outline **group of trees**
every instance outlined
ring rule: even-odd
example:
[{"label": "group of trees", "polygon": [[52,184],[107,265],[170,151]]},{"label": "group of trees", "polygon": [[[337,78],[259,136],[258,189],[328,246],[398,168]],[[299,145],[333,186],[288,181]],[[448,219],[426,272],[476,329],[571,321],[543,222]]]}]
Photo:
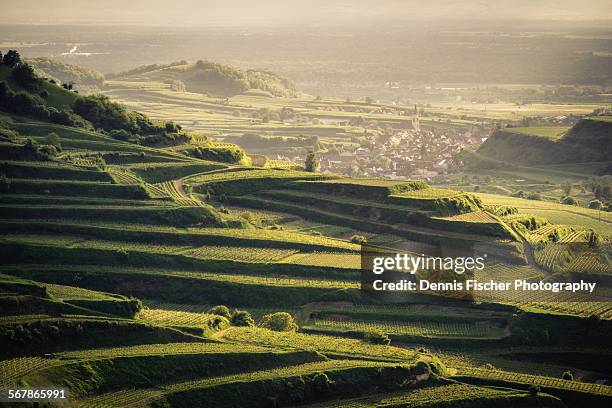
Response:
[{"label": "group of trees", "polygon": [[1,63],[8,66],[12,68],[13,67],[21,63],[22,62],[20,54],[15,50],[10,50],[5,54],[3,56],[1,51],[0,54],[0,63]]},{"label": "group of trees", "polygon": [[209,146],[201,146],[184,152],[193,157],[206,160],[218,161],[228,163],[241,163],[245,157],[245,153],[239,146],[216,146],[213,145]]},{"label": "group of trees", "polygon": [[[292,315],[286,312],[275,312],[263,316],[260,326],[275,331],[296,331],[298,327]],[[252,316],[248,311],[235,309],[232,313],[226,305],[218,305],[210,309],[207,313],[225,317],[234,326],[245,326],[250,327],[255,326],[255,321]]]},{"label": "group of trees", "polygon": [[108,131],[121,129],[131,133],[140,134],[157,134],[165,131],[165,127],[156,125],[145,115],[135,112],[128,111],[123,105],[113,102],[107,96],[101,95],[92,95],[94,96],[80,97],[75,100],[73,107],[74,112],[90,122],[94,127]]},{"label": "group of trees", "polygon": [[281,78],[270,72],[253,70],[244,71],[229,65],[220,64],[208,61],[199,60],[189,69],[184,71],[186,76],[177,79],[182,80],[186,85],[187,89],[192,90],[213,93],[211,94],[226,96],[242,93],[250,89],[257,89],[268,92],[273,95],[278,96],[292,97],[296,95],[295,85],[287,79]]},{"label": "group of trees", "polygon": [[90,86],[102,87],[104,82],[104,75],[97,71],[85,68],[75,65],[68,64],[52,59],[44,57],[37,57],[35,58],[28,58],[27,62],[41,75],[45,77],[52,78],[61,83],[68,84],[74,84]]},{"label": "group of trees", "polygon": [[255,325],[255,322],[251,315],[248,311],[235,309],[232,313],[227,306],[223,305],[219,305],[210,309],[208,313],[224,317],[234,326],[245,326],[250,327]]},{"label": "group of trees", "polygon": [[82,118],[75,114],[69,109],[58,109],[46,105],[42,97],[28,92],[13,92],[5,80],[0,83],[0,109],[20,115],[31,116],[43,120],[69,126],[84,127],[88,127],[88,125]]}]

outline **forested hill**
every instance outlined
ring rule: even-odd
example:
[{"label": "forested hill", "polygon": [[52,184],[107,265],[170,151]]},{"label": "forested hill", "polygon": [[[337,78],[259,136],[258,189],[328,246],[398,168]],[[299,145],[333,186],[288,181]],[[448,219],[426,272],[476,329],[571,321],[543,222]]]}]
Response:
[{"label": "forested hill", "polygon": [[579,121],[573,128],[559,127],[528,127],[499,129],[493,133],[486,142],[481,145],[477,152],[479,157],[498,161],[522,164],[552,164],[593,162],[608,161],[612,154],[612,121],[606,117],[589,117]]},{"label": "forested hill", "polygon": [[293,82],[268,71],[250,70],[242,70],[233,66],[201,60],[194,63],[182,61],[165,64],[156,64],[138,67],[132,70],[108,76],[108,78],[145,78],[151,81],[162,81],[191,92],[207,93],[216,96],[229,96],[256,90],[262,91],[274,96],[287,97],[294,97],[298,93]]},{"label": "forested hill", "polygon": [[28,58],[26,62],[31,65],[40,76],[55,80],[62,83],[74,83],[77,87],[86,86],[94,86],[100,88],[104,85],[104,75],[98,71],[71,64],[67,64],[60,61],[44,57]]}]

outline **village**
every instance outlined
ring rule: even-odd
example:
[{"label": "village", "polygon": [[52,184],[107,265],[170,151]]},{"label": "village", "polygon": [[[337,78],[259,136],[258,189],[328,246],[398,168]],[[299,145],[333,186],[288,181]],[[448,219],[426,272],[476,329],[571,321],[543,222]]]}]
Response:
[{"label": "village", "polygon": [[[409,129],[394,129],[376,136],[367,137],[367,142],[358,147],[341,151],[327,151],[316,153],[321,173],[332,173],[349,175],[355,177],[371,177],[403,180],[405,179],[433,181],[444,181],[449,173],[460,170],[462,162],[454,157],[465,148],[473,150],[485,141],[490,131],[474,127],[458,129],[429,127],[423,130],[417,116]],[[300,156],[292,157],[278,156],[277,159],[286,160],[302,164],[305,158]]]}]

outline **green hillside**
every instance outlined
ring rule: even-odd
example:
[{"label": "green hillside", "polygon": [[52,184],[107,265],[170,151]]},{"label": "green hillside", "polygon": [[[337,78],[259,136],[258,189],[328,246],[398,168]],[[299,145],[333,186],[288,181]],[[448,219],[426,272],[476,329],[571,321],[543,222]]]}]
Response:
[{"label": "green hillside", "polygon": [[[38,94],[39,94],[43,91],[49,92],[49,96],[44,99],[44,103],[48,106],[60,109],[65,106],[71,106],[78,96],[74,93],[48,82],[41,82]],[[18,92],[28,91],[24,86],[14,79],[11,68],[5,65],[0,65],[0,81],[5,81],[13,91]]]},{"label": "green hillside", "polygon": [[215,96],[229,96],[244,93],[250,90],[257,90],[272,96],[295,97],[297,93],[295,86],[292,82],[273,73],[267,71],[251,70],[242,70],[235,67],[202,60],[192,63],[188,63],[184,61],[161,65],[154,65],[139,67],[129,71],[109,76],[109,78],[126,80],[146,78],[148,80],[168,83],[178,90],[182,89],[191,92],[206,93]]},{"label": "green hillside", "polygon": [[588,118],[582,120],[570,129],[564,128],[543,128],[539,127],[527,128],[506,128],[495,131],[479,148],[477,153],[486,158],[509,163],[537,165],[607,161],[610,156],[610,143],[612,131],[612,127],[608,121],[600,121],[593,118]]}]

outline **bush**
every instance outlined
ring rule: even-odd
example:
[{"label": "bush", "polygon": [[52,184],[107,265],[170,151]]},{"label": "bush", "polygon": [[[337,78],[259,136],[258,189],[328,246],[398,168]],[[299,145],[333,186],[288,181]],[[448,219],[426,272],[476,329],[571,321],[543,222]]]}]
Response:
[{"label": "bush", "polygon": [[541,389],[539,386],[535,385],[530,385],[528,389],[528,391],[530,395],[535,397],[536,396],[540,393]]},{"label": "bush", "polygon": [[235,326],[244,326],[251,327],[255,325],[255,322],[251,315],[248,311],[240,310],[235,310],[231,318],[231,324]]},{"label": "bush", "polygon": [[57,149],[61,151],[61,144],[59,135],[53,132],[52,132],[47,135],[46,141],[48,145],[56,147]]},{"label": "bush", "polygon": [[588,235],[587,240],[588,246],[591,248],[597,248],[601,242],[601,238],[599,236],[595,231],[591,230]]},{"label": "bush", "polygon": [[367,238],[361,235],[353,235],[350,240],[352,243],[359,244],[363,244],[367,243]]},{"label": "bush", "polygon": [[293,318],[289,313],[285,312],[277,312],[275,313],[268,314],[263,317],[261,327],[263,327],[275,331],[296,331],[298,327]]},{"label": "bush", "polygon": [[564,196],[561,201],[563,204],[570,205],[576,205],[577,203],[577,202],[573,197],[569,196]]},{"label": "bush", "polygon": [[73,108],[74,112],[92,123],[95,128],[101,128],[107,131],[115,129],[123,129],[130,133],[145,134],[160,134],[165,131],[165,127],[155,125],[146,115],[136,112],[129,111],[122,105],[111,101],[107,96],[99,95],[91,95],[93,96],[80,97],[75,100]]},{"label": "bush", "polygon": [[315,155],[314,151],[309,151],[306,158],[305,163],[305,171],[312,172],[317,172],[319,165],[318,161]]},{"label": "bush", "polygon": [[9,50],[4,56],[2,62],[6,65],[10,67],[13,67],[18,64],[21,63],[21,58],[19,53],[15,50]]},{"label": "bush", "polygon": [[527,196],[527,199],[532,200],[542,200],[542,198],[541,194],[537,193],[532,193]]},{"label": "bush", "polygon": [[193,157],[201,159],[221,162],[230,163],[240,163],[245,157],[245,153],[240,147],[236,146],[234,147],[218,146],[214,146],[198,147],[184,152]]},{"label": "bush", "polygon": [[228,319],[229,319],[233,318],[227,306],[222,305],[218,305],[211,308],[207,313],[212,314],[224,317]]},{"label": "bush", "polygon": [[46,160],[49,160],[54,157],[58,154],[58,150],[55,146],[47,145],[43,145],[38,148],[38,153],[41,157],[42,158]]},{"label": "bush", "polygon": [[11,183],[9,178],[4,174],[0,175],[0,192],[6,192],[10,190]]},{"label": "bush", "polygon": [[429,364],[423,361],[418,361],[415,368],[415,371],[417,375],[427,374],[431,374],[431,369]]},{"label": "bush", "polygon": [[41,81],[37,76],[31,66],[25,63],[21,63],[16,66],[12,71],[12,76],[16,82],[26,89],[30,91],[37,90],[41,82]]},{"label": "bush", "polygon": [[596,199],[589,202],[589,208],[594,209],[600,209],[603,207],[603,203],[599,200]]},{"label": "bush", "polygon": [[314,391],[319,395],[323,395],[327,393],[330,389],[334,382],[328,377],[326,373],[316,373],[312,378],[312,386]]},{"label": "bush", "polygon": [[390,339],[386,334],[381,331],[380,331],[372,330],[374,331],[369,331],[364,333],[364,340],[372,344],[385,345],[389,345],[390,343]]},{"label": "bush", "polygon": [[116,129],[109,132],[109,135],[113,138],[117,140],[124,141],[129,141],[131,137],[130,133],[123,129]]}]

